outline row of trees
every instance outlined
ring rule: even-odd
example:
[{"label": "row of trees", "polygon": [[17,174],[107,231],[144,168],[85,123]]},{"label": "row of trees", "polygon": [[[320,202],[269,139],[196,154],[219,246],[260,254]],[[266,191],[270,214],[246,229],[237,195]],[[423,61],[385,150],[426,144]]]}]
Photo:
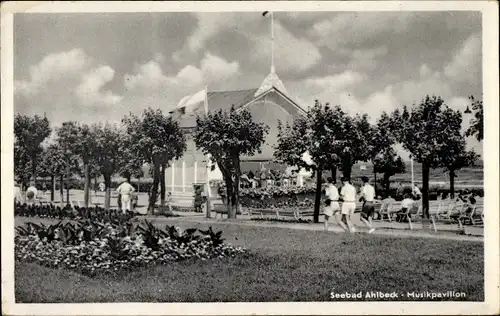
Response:
[{"label": "row of trees", "polygon": [[[456,171],[475,162],[479,156],[474,152],[466,150],[466,136],[475,134],[478,140],[482,140],[482,103],[471,98],[476,115],[476,119],[465,134],[461,134],[462,115],[460,111],[455,111],[446,106],[442,98],[426,96],[419,105],[411,108],[404,107],[389,114],[383,113],[375,125],[371,126],[366,115],[349,116],[338,106],[332,107],[328,104],[324,105],[317,101],[314,107],[310,108],[306,116],[297,118],[292,124],[280,125],[278,141],[275,156],[279,161],[298,166],[314,171],[317,177],[317,185],[314,215],[314,220],[318,222],[321,193],[321,176],[323,171],[331,170],[335,178],[337,168],[341,170],[344,177],[350,178],[352,166],[358,161],[372,161],[374,165],[374,173],[383,173],[386,192],[388,192],[389,178],[394,174],[404,172],[404,163],[396,153],[393,146],[398,142],[410,153],[413,159],[422,164],[423,194],[423,204],[424,216],[429,217],[429,172],[431,168],[443,168],[450,173],[450,190],[453,197]],[[309,152],[314,163],[310,164],[300,158],[305,151]]]},{"label": "row of trees", "polygon": [[[477,157],[476,153],[465,151],[465,137],[471,134],[482,140],[482,102],[470,98],[477,117],[465,135],[461,134],[462,114],[446,106],[441,98],[427,96],[420,104],[409,109],[405,107],[390,114],[383,113],[373,126],[366,115],[349,116],[338,106],[323,105],[318,101],[307,111],[306,115],[296,118],[293,123],[284,125],[278,121],[278,142],[275,149],[275,159],[280,162],[314,171],[317,177],[317,188],[314,220],[318,222],[321,193],[322,172],[329,170],[335,178],[338,169],[346,177],[350,178],[352,167],[357,161],[373,161],[375,174],[382,173],[386,190],[388,190],[390,176],[404,171],[404,164],[393,148],[394,144],[401,143],[422,166],[424,211],[428,211],[428,184],[430,168],[446,168],[450,173],[451,191],[456,170],[473,163]],[[52,132],[47,118],[16,115],[15,120],[15,173],[24,182],[30,178],[35,179],[39,171],[45,176],[51,176],[53,183],[58,178],[62,186],[64,179],[68,180],[72,174],[83,174],[85,181],[84,203],[88,207],[90,180],[102,175],[107,188],[105,207],[109,208],[111,177],[118,174],[127,178],[143,176],[143,164],[149,165],[153,181],[150,191],[148,210],[153,210],[160,189],[161,205],[165,200],[165,172],[171,162],[181,157],[186,149],[187,134],[172,117],[163,115],[160,110],[146,109],[140,117],[131,113],[122,119],[122,126],[107,124],[81,125],[76,122],[66,122],[55,130],[55,140],[48,146],[41,145]],[[236,217],[241,172],[240,157],[258,154],[270,127],[253,121],[249,111],[231,109],[227,111],[219,110],[197,118],[197,126],[192,135],[198,149],[210,157],[213,169],[218,165],[225,181],[229,217]],[[313,164],[307,163],[301,158],[306,151],[311,155]]]},{"label": "row of trees", "polygon": [[164,116],[160,110],[145,109],[141,117],[131,114],[123,118],[121,126],[109,124],[97,124],[89,125],[71,121],[62,123],[55,131],[55,138],[50,143],[43,146],[44,142],[52,132],[48,119],[37,116],[31,117],[16,115],[15,120],[15,146],[14,155],[16,176],[26,185],[29,180],[36,181],[38,175],[44,177],[52,177],[51,199],[53,200],[56,177],[60,180],[61,202],[63,198],[63,188],[65,179],[67,191],[66,201],[69,201],[69,182],[72,175],[79,175],[84,177],[84,204],[88,208],[90,197],[90,181],[102,176],[106,185],[105,208],[109,208],[111,195],[111,178],[115,175],[121,175],[129,180],[133,177],[139,178],[143,176],[143,164],[149,164],[153,166],[151,172],[154,180],[154,184],[151,189],[149,203],[149,211],[153,210],[158,194],[158,185],[161,184],[161,201],[163,206],[165,201],[165,187],[164,174],[169,161],[181,157],[186,148],[185,136],[176,122],[169,117]]}]

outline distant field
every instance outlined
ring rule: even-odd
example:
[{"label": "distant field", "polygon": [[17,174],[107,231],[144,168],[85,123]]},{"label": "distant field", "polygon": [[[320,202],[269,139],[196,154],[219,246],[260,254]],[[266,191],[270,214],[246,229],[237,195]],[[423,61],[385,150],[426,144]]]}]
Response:
[{"label": "distant field", "polygon": [[[482,185],[484,176],[482,162],[478,162],[476,167],[464,168],[456,172],[457,176],[454,182],[459,186],[460,184],[475,185]],[[367,176],[371,178],[373,177],[373,165],[370,163],[358,163],[353,166],[352,173],[352,178],[358,178],[362,176]],[[444,172],[442,168],[437,169],[431,169],[430,174],[430,183],[439,182],[448,183],[449,179],[448,174]],[[406,172],[402,174],[398,174],[391,177],[391,182],[411,182],[411,163],[406,161]],[[246,172],[250,170],[254,172],[259,169],[259,162],[246,162],[242,162],[242,171]],[[417,163],[414,163],[414,179],[417,183],[422,181],[422,171],[421,164]],[[276,164],[269,168],[280,168]],[[366,166],[366,170],[361,170],[361,166]],[[338,170],[337,174],[338,178],[342,173]],[[381,179],[382,175],[378,174],[379,179]]]}]

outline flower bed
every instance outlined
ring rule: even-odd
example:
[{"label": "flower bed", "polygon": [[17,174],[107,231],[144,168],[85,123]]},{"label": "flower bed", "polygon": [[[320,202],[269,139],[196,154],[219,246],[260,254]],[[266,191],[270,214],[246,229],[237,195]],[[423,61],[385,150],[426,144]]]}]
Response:
[{"label": "flower bed", "polygon": [[198,259],[205,260],[215,258],[232,257],[246,252],[244,248],[223,244],[222,231],[214,232],[211,227],[207,230],[189,229],[182,231],[175,227],[166,225],[164,229],[160,229],[149,222],[145,221],[139,225],[134,225],[130,222],[123,224],[114,224],[88,220],[60,223],[48,226],[42,224],[28,223],[22,226],[16,227],[15,246],[15,256],[17,260],[33,262],[52,268],[62,268],[74,270],[87,275],[92,275],[96,273],[112,273],[157,264],[166,264],[170,262],[191,259]]},{"label": "flower bed", "polygon": [[16,203],[14,206],[14,216],[34,217],[45,218],[78,220],[83,219],[89,219],[98,221],[123,223],[129,220],[135,216],[133,213],[129,212],[124,213],[120,210],[114,209],[105,210],[104,208],[98,206],[90,208],[78,207],[73,208],[69,205],[62,207],[53,204],[35,205],[31,205],[20,203]]}]

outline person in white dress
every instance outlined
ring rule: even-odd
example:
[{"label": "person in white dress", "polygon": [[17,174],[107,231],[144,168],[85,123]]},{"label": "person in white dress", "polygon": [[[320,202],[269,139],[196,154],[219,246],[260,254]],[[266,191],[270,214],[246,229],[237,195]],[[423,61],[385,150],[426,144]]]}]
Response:
[{"label": "person in white dress", "polygon": [[32,181],[26,191],[26,200],[27,204],[34,204],[37,199],[38,191],[35,185],[34,181]]},{"label": "person in white dress", "polygon": [[117,193],[121,195],[121,199],[122,209],[124,213],[132,210],[131,209],[132,194],[135,190],[135,188],[126,180],[116,189]]},{"label": "person in white dress", "polygon": [[342,177],[341,182],[342,180],[343,186],[341,190],[340,195],[343,201],[341,210],[342,216],[342,220],[347,226],[350,232],[353,233],[356,231],[351,218],[355,211],[356,207],[356,191],[355,187],[351,185],[348,178]]},{"label": "person in white dress", "polygon": [[325,230],[328,230],[329,220],[331,217],[335,215],[337,223],[347,232],[348,228],[342,221],[341,218],[339,202],[339,193],[337,188],[335,185],[335,180],[329,176],[327,179],[326,195],[327,199],[325,205],[324,213],[325,217],[324,226]]}]

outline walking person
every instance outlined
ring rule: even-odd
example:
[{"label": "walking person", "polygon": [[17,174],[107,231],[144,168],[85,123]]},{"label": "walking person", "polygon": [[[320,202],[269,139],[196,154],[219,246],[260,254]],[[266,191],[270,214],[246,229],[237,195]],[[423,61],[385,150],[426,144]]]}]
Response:
[{"label": "walking person", "polygon": [[135,190],[133,186],[126,180],[125,180],[116,190],[119,195],[121,195],[121,206],[124,213],[131,211],[131,206],[132,194]]},{"label": "walking person", "polygon": [[36,200],[37,202],[38,191],[35,185],[35,183],[33,179],[30,183],[30,186],[27,188],[26,193],[26,203],[29,205],[35,204]]},{"label": "walking person", "polygon": [[362,222],[366,225],[369,230],[368,232],[369,234],[374,233],[375,229],[372,224],[372,220],[374,213],[374,206],[375,190],[373,186],[369,184],[369,178],[363,175],[362,179],[363,185],[361,189],[361,196],[360,200],[362,200],[363,204],[360,218]]},{"label": "walking person", "polygon": [[325,210],[324,208],[325,219],[324,224],[325,230],[328,230],[329,218],[335,215],[337,223],[346,231],[348,231],[348,227],[343,223],[341,218],[339,202],[338,203],[339,197],[339,193],[337,188],[335,185],[335,180],[329,176],[327,179],[326,195],[327,199],[325,203]]},{"label": "walking person", "polygon": [[341,182],[342,180],[343,186],[341,190],[340,195],[343,201],[341,210],[342,216],[342,220],[347,226],[350,232],[353,233],[356,231],[351,218],[355,211],[356,205],[356,191],[355,187],[351,185],[348,178],[342,177]]}]

